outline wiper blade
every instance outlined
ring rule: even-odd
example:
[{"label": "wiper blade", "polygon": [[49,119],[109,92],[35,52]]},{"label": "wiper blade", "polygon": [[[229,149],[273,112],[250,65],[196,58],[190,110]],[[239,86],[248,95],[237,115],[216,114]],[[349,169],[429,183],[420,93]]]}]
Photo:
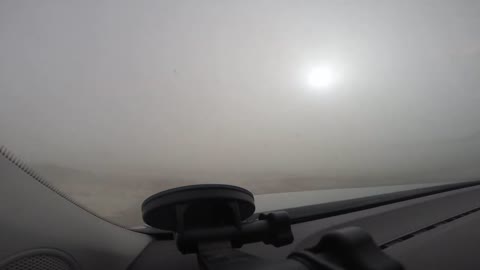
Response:
[{"label": "wiper blade", "polygon": [[291,219],[292,224],[300,223],[345,214],[368,209],[390,204],[409,200],[436,194],[480,185],[480,180],[472,181],[450,184],[436,186],[396,192],[346,200],[320,204],[284,209],[283,210],[287,211]]}]

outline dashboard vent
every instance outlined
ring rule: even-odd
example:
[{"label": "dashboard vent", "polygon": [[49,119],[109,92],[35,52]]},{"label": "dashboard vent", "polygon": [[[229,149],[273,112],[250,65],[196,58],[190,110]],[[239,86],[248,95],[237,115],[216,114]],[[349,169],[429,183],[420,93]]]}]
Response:
[{"label": "dashboard vent", "polygon": [[77,265],[73,259],[68,255],[60,251],[51,249],[37,249],[19,253],[9,258],[0,264],[0,270],[73,270],[78,269]]},{"label": "dashboard vent", "polygon": [[69,270],[70,268],[68,264],[63,260],[59,258],[54,256],[44,255],[35,255],[37,256],[32,256],[19,259],[10,263],[1,269],[10,270]]}]

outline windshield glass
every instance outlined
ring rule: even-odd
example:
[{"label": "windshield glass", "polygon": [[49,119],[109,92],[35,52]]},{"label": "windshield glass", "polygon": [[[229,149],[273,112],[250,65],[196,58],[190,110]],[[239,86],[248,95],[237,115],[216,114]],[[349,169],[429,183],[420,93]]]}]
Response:
[{"label": "windshield glass", "polygon": [[107,217],[127,225],[141,224],[140,203],[149,195],[168,188],[195,183],[223,183],[239,185],[259,194],[346,188],[463,181],[480,176],[480,26],[480,1],[60,1],[0,1],[0,142],[22,158],[42,176],[80,203]]}]

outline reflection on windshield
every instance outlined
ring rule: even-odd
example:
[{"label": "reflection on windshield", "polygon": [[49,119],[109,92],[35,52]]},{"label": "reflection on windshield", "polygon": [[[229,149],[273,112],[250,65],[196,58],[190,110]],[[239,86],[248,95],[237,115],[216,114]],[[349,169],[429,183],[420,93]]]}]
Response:
[{"label": "reflection on windshield", "polygon": [[480,93],[478,89],[480,78],[480,3],[402,1],[385,3],[378,1],[309,1],[284,3],[265,1],[214,2],[210,1],[138,1],[122,3],[89,1],[67,2],[48,0],[40,3],[25,1],[2,1],[0,7],[0,142],[23,158],[43,176],[82,203],[113,219],[132,220],[132,206],[137,207],[145,197],[163,189],[193,183],[228,183],[243,186],[258,194],[303,191],[330,188],[344,188],[460,181],[480,176]]}]

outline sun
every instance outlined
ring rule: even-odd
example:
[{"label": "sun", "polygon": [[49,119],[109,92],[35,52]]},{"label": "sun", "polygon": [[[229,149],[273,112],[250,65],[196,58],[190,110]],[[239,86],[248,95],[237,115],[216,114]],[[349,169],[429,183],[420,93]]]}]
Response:
[{"label": "sun", "polygon": [[318,66],[311,69],[308,73],[306,77],[307,82],[308,86],[313,89],[322,90],[329,90],[338,83],[339,75],[337,71],[331,66],[323,65],[325,66]]}]

